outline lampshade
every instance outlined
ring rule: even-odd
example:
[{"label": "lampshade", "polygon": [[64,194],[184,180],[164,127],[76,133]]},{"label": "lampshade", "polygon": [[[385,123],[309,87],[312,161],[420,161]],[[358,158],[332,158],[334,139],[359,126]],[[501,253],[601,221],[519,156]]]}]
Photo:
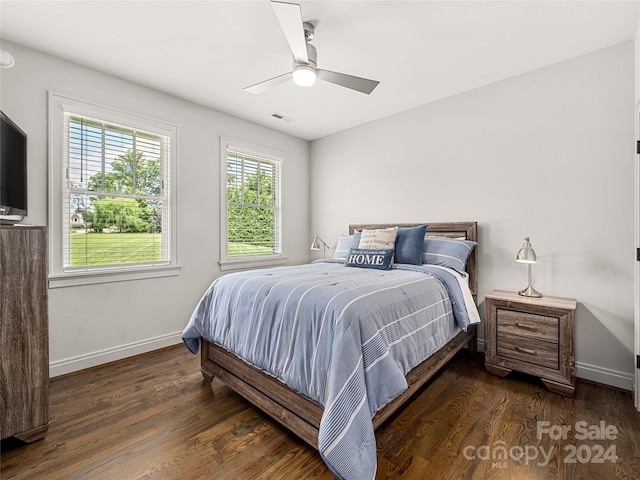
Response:
[{"label": "lampshade", "polygon": [[330,248],[329,245],[316,234],[313,239],[312,243],[310,247],[311,250],[320,250],[320,246],[324,246],[325,250],[326,248]]},{"label": "lampshade", "polygon": [[525,237],[525,242],[522,247],[517,254],[516,261],[523,263],[536,263],[537,258],[534,250],[531,245],[529,237]]},{"label": "lampshade", "polygon": [[306,87],[314,85],[316,81],[316,72],[314,68],[309,65],[299,64],[295,66],[292,75],[293,81],[296,85]]},{"label": "lampshade", "polygon": [[315,235],[313,239],[312,243],[310,247],[311,250],[320,250],[321,243],[320,242],[320,238],[317,236],[319,235]]}]

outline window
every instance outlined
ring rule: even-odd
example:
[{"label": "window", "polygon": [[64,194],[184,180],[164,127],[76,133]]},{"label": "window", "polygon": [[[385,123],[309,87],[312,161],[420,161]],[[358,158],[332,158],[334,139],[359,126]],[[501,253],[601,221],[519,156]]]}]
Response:
[{"label": "window", "polygon": [[[69,278],[84,278],[79,283],[93,283],[115,280],[114,275],[135,273],[134,279],[157,275],[157,271],[175,266],[175,207],[172,192],[174,174],[176,129],[172,126],[58,96],[51,95],[52,172],[60,172],[61,181],[50,185],[52,191],[50,227],[53,233],[60,231],[52,239],[51,278],[67,278],[62,286],[69,284]],[[99,274],[110,278],[97,280]]]},{"label": "window", "polygon": [[284,262],[282,243],[281,173],[283,158],[282,153],[222,138],[221,147],[223,192],[222,213],[223,222],[222,235],[222,268],[257,266]]}]

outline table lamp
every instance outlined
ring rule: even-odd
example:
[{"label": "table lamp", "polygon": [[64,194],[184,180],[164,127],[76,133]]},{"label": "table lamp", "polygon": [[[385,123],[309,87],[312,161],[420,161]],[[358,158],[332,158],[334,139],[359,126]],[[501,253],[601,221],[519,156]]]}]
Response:
[{"label": "table lamp", "polygon": [[532,264],[536,263],[536,255],[531,245],[529,237],[525,237],[525,242],[517,254],[516,261],[522,263],[526,263],[528,268],[528,287],[525,289],[517,292],[522,296],[538,298],[544,296],[532,287]]},{"label": "table lamp", "polygon": [[323,258],[326,258],[326,248],[330,248],[326,242],[324,241],[316,234],[313,239],[312,243],[310,247],[311,250],[320,250],[320,248],[321,244],[324,248],[323,254]]}]

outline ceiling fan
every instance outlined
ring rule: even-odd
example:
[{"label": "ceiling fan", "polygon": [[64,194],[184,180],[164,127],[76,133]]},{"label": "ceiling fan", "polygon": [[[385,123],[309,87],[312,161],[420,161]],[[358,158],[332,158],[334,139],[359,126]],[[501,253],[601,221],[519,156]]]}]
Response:
[{"label": "ceiling fan", "polygon": [[380,82],[363,78],[317,68],[317,55],[316,48],[310,42],[314,37],[314,26],[310,23],[302,21],[301,5],[271,0],[271,4],[292,52],[294,59],[292,71],[245,88],[245,91],[256,94],[262,93],[268,89],[292,79],[295,84],[301,86],[311,86],[315,84],[316,78],[341,86],[364,93],[369,95]]}]

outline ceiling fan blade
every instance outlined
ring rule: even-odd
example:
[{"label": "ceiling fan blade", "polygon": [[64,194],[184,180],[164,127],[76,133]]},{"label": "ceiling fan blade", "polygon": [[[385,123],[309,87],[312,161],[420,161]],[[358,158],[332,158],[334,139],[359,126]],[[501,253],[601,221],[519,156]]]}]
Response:
[{"label": "ceiling fan blade", "polygon": [[245,91],[255,94],[259,94],[265,91],[270,88],[283,83],[289,80],[292,76],[291,72],[289,72],[251,86],[244,88]]},{"label": "ceiling fan blade", "polygon": [[301,10],[300,6],[296,4],[281,2],[272,0],[271,4],[285,36],[296,62],[309,63]]},{"label": "ceiling fan blade", "polygon": [[363,78],[321,69],[317,69],[316,72],[318,78],[325,81],[361,92],[368,95],[375,89],[380,82]]}]

